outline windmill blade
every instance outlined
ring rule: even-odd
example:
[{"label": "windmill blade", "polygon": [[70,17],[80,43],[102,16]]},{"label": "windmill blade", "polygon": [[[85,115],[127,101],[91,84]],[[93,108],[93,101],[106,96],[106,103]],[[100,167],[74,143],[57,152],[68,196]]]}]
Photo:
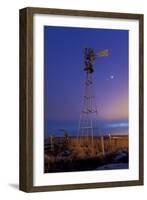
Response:
[{"label": "windmill blade", "polygon": [[99,57],[104,57],[108,56],[108,49],[107,49],[100,51],[95,54]]}]

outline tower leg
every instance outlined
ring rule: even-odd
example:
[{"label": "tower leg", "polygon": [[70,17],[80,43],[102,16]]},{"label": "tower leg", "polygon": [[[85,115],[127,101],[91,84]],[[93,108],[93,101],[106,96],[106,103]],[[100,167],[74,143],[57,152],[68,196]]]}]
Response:
[{"label": "tower leg", "polygon": [[93,119],[97,119],[97,110],[96,105],[95,98],[93,90],[93,88],[92,73],[86,72],[85,85],[85,89],[84,93],[82,109],[80,118],[79,127],[77,138],[77,139],[80,144],[89,146],[90,149],[91,147],[92,156],[94,152],[94,128],[96,128],[93,124]]}]

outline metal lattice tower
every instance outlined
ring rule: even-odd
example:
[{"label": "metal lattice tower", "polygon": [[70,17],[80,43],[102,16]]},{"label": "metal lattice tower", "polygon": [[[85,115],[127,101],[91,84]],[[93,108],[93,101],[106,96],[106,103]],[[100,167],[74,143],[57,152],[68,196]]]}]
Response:
[{"label": "metal lattice tower", "polygon": [[80,144],[81,142],[85,140],[91,140],[91,144],[93,148],[93,143],[94,129],[96,128],[94,125],[94,120],[98,119],[97,118],[97,110],[96,101],[93,88],[93,84],[92,75],[94,71],[93,66],[96,57],[101,57],[108,56],[108,51],[107,49],[99,52],[96,54],[95,54],[93,49],[89,48],[85,48],[84,51],[84,62],[85,80],[85,88],[84,92],[82,108],[80,118],[79,124],[79,128],[77,138]]},{"label": "metal lattice tower", "polygon": [[96,119],[97,114],[97,110],[95,98],[93,88],[93,84],[92,75],[94,71],[93,67],[93,63],[94,63],[96,57],[94,53],[93,49],[89,48],[85,48],[84,51],[84,63],[85,79],[85,87],[83,99],[83,103],[81,113],[79,125],[78,136],[78,141],[80,142],[84,140],[84,139],[87,140],[91,139],[91,143],[93,147],[93,139],[94,131],[93,122],[94,114]]}]

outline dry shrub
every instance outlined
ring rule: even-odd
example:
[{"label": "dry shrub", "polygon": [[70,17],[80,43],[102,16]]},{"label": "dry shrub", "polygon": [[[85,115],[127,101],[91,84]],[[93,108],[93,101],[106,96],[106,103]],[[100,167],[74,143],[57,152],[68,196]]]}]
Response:
[{"label": "dry shrub", "polygon": [[[101,137],[94,137],[93,142],[93,147],[92,145],[92,141],[91,139],[87,140],[86,138],[82,138],[80,141],[80,142],[75,138],[70,140],[69,147],[72,151],[75,158],[76,157],[83,158],[91,156],[102,156],[103,152],[102,151],[102,144]],[[119,137],[112,136],[111,139],[109,137],[105,137],[104,135],[103,139],[104,145],[104,152],[107,153],[115,152],[119,150],[127,150],[128,148],[128,137],[126,136],[117,136]]]}]

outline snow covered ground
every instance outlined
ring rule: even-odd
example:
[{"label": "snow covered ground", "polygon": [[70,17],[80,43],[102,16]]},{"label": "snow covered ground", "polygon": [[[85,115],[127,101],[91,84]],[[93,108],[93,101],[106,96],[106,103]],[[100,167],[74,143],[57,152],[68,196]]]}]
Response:
[{"label": "snow covered ground", "polygon": [[119,169],[127,169],[129,168],[128,159],[128,151],[124,150],[121,150],[117,152],[112,160],[112,162],[107,164],[105,164],[96,168],[96,170],[104,170]]},{"label": "snow covered ground", "polygon": [[128,169],[128,163],[112,163],[110,164],[104,165],[97,168],[95,169],[98,170],[106,170],[119,169]]}]

